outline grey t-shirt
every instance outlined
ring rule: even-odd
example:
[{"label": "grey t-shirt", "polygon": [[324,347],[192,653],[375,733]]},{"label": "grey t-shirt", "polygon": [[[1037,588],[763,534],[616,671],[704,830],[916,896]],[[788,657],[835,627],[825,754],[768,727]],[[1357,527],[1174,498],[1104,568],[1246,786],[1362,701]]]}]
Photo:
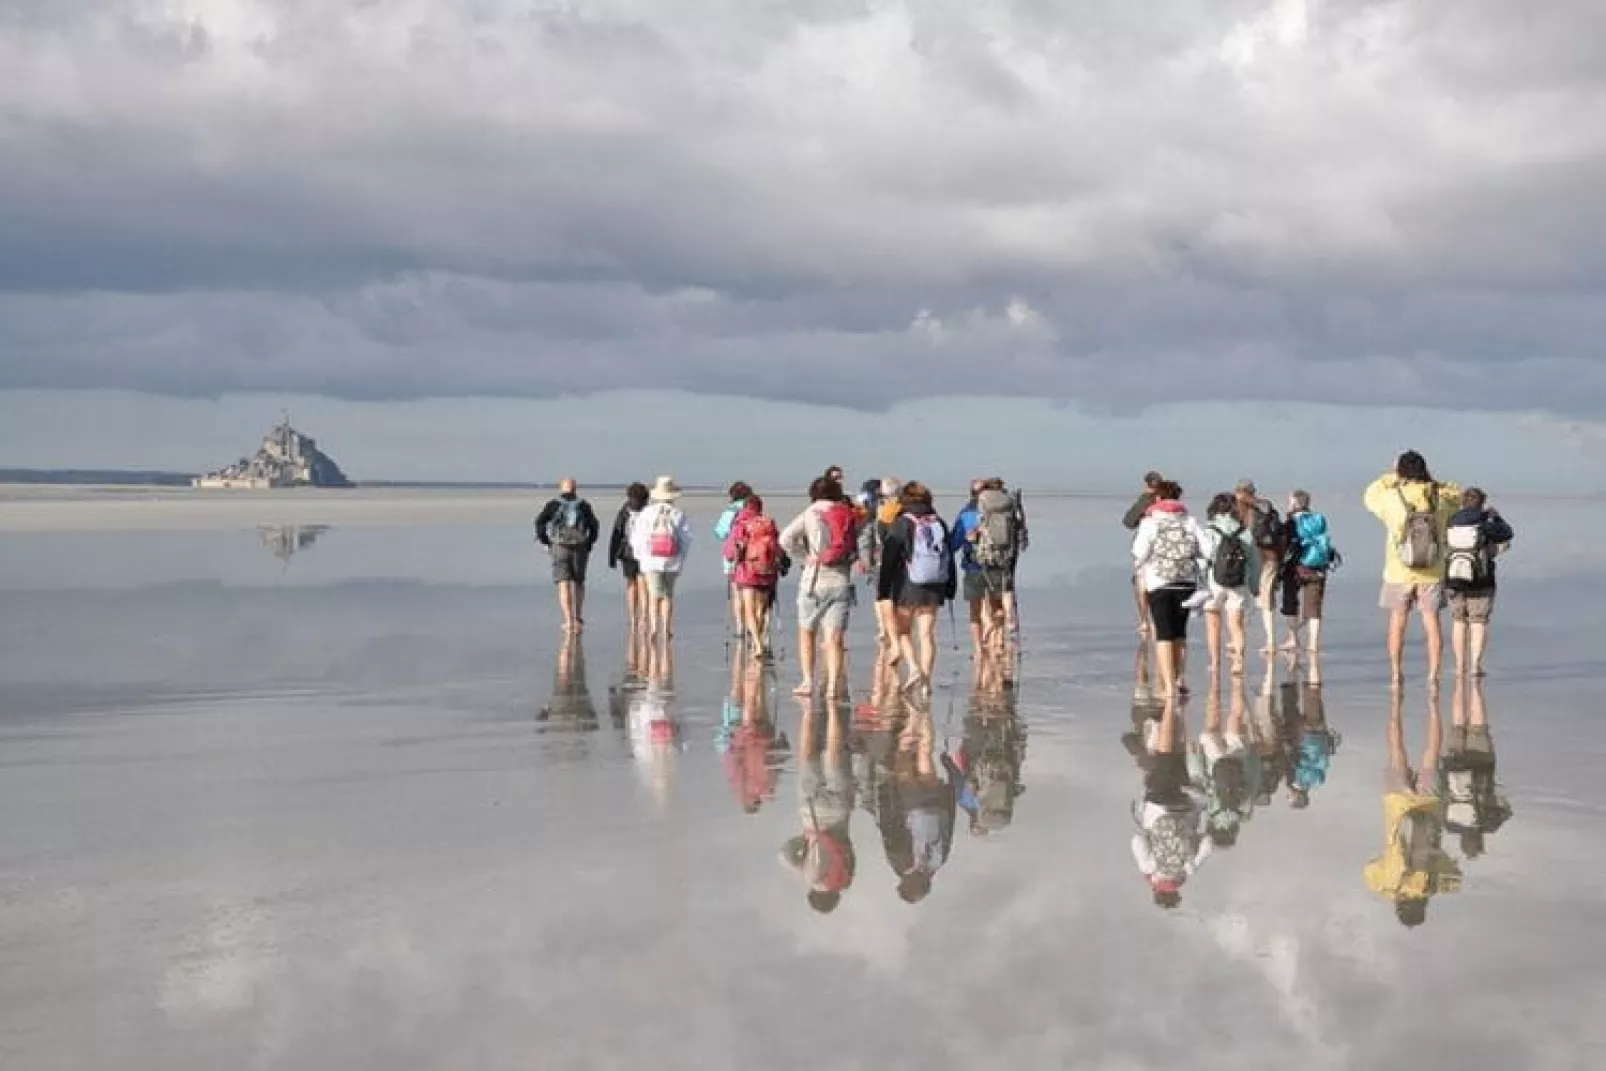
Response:
[{"label": "grey t-shirt", "polygon": [[[781,536],[781,547],[795,560],[806,563],[814,555],[824,550],[828,542],[828,533],[826,525],[820,514],[833,503],[817,502],[812,504],[786,527]],[[852,573],[853,563],[852,558],[840,566],[812,566],[805,564],[801,574],[799,591],[820,594],[843,589],[852,589],[853,583]]]}]

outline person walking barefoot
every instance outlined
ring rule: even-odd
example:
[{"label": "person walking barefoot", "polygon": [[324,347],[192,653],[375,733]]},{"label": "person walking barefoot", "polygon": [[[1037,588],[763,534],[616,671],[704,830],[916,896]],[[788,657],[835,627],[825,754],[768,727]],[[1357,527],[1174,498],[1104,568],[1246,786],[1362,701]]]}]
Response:
[{"label": "person walking barefoot", "polygon": [[632,529],[632,545],[646,581],[650,603],[649,636],[666,642],[673,638],[673,606],[676,583],[692,541],[692,533],[686,516],[675,504],[682,495],[672,476],[659,476],[649,494],[650,504],[637,519]]},{"label": "person walking barefoot", "polygon": [[795,561],[804,561],[798,592],[798,649],[802,678],[794,694],[803,697],[814,694],[818,648],[824,646],[826,695],[833,698],[846,693],[846,631],[857,596],[852,571],[858,558],[857,516],[839,484],[824,476],[814,480],[809,489],[810,504],[780,535],[781,549]]},{"label": "person walking barefoot", "polygon": [[1380,476],[1364,491],[1364,505],[1381,523],[1386,533],[1385,560],[1380,606],[1389,613],[1387,648],[1393,682],[1402,682],[1404,640],[1411,613],[1415,611],[1422,621],[1430,682],[1440,680],[1443,648],[1441,613],[1445,602],[1444,589],[1445,545],[1448,522],[1459,506],[1461,490],[1457,484],[1435,481],[1422,454],[1408,450],[1397,459],[1394,469]]},{"label": "person walking barefoot", "polygon": [[771,656],[767,646],[770,610],[776,586],[780,579],[783,555],[779,531],[773,519],[766,514],[763,499],[754,493],[747,498],[743,510],[732,525],[724,547],[724,558],[733,566],[731,576],[740,600],[744,630],[755,660],[766,661]]},{"label": "person walking barefoot", "polygon": [[557,589],[564,631],[572,634],[582,631],[587,566],[591,552],[599,537],[600,527],[591,505],[579,496],[576,481],[565,477],[559,484],[559,495],[547,503],[535,519],[536,538],[550,553],[553,581]]},{"label": "person walking barefoot", "polygon": [[905,688],[911,694],[930,690],[935,668],[937,611],[956,596],[956,572],[947,526],[935,512],[931,492],[925,485],[912,480],[901,491],[902,513],[889,532],[883,549],[881,588],[891,593],[896,609],[895,626],[901,661],[907,665]]},{"label": "person walking barefoot", "polygon": [[1185,671],[1188,620],[1202,579],[1201,561],[1208,538],[1181,501],[1182,487],[1173,481],[1162,481],[1156,490],[1157,500],[1140,525],[1133,547],[1133,564],[1145,587],[1153,626],[1163,694],[1169,696],[1186,695]]},{"label": "person walking barefoot", "polygon": [[630,536],[632,527],[636,519],[648,504],[648,489],[644,484],[637,482],[630,485],[626,492],[626,500],[616,516],[609,543],[609,568],[620,570],[624,582],[628,628],[631,633],[645,630],[647,622],[649,601],[639,562],[635,558]]}]

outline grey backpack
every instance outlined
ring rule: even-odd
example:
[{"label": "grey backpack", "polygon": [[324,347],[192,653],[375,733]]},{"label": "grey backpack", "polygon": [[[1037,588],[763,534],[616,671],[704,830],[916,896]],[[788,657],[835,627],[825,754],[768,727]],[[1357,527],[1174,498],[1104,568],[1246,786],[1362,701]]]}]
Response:
[{"label": "grey backpack", "polygon": [[1439,565],[1441,558],[1441,547],[1438,516],[1439,508],[1439,497],[1437,485],[1431,485],[1426,509],[1413,508],[1400,486],[1395,489],[1407,512],[1396,547],[1399,559],[1406,568],[1416,570],[1432,569]]},{"label": "grey backpack", "polygon": [[977,498],[978,519],[977,538],[973,552],[976,563],[986,569],[1004,569],[1010,565],[1016,555],[1017,533],[1015,505],[1010,496],[1001,490],[984,490]]}]

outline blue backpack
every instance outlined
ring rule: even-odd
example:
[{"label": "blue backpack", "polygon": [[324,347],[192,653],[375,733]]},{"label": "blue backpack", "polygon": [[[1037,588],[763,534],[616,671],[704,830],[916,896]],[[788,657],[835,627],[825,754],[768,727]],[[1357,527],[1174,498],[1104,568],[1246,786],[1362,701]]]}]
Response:
[{"label": "blue backpack", "polygon": [[1304,512],[1296,516],[1294,525],[1295,537],[1301,549],[1300,565],[1310,570],[1323,571],[1332,566],[1333,556],[1332,544],[1328,531],[1328,524],[1324,515],[1314,512]]},{"label": "blue backpack", "polygon": [[908,581],[918,585],[935,585],[946,584],[950,577],[951,557],[942,523],[935,515],[928,514],[908,517],[911,524],[911,537],[907,567]]}]

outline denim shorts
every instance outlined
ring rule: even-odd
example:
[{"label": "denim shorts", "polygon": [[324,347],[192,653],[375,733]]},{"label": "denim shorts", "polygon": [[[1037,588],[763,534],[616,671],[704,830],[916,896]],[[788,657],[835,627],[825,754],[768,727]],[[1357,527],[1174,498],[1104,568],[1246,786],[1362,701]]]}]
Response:
[{"label": "denim shorts", "polygon": [[800,628],[809,631],[820,631],[845,632],[848,627],[851,608],[856,604],[856,589],[849,585],[811,593],[806,589],[800,591],[798,599],[798,619]]}]

